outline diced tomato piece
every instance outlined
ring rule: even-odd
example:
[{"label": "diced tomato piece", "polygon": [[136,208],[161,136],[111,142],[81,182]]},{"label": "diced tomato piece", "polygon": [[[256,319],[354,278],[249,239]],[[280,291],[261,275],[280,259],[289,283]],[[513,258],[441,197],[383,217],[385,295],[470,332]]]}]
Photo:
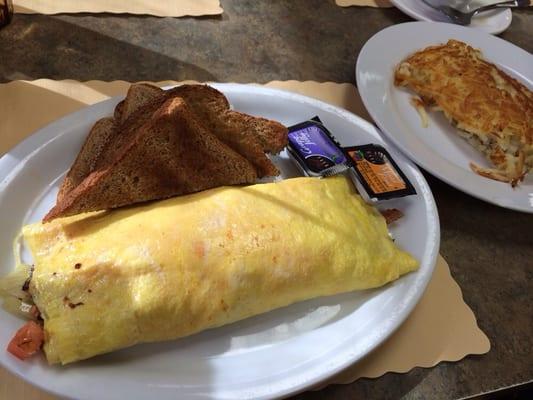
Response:
[{"label": "diced tomato piece", "polygon": [[11,354],[20,359],[24,360],[30,357],[39,351],[42,345],[44,338],[44,333],[41,326],[33,321],[29,321],[19,329],[8,345],[7,349]]}]

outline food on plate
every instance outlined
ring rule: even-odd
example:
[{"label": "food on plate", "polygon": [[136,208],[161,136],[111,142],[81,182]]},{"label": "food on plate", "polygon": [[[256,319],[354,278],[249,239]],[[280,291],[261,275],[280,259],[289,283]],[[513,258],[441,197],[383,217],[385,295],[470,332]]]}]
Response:
[{"label": "food on plate", "polygon": [[148,84],[132,85],[124,101],[117,106],[113,117],[108,117],[98,121],[92,129],[60,189],[55,207],[45,216],[44,221],[90,211],[107,209],[199,191],[223,185],[254,183],[258,178],[277,175],[279,171],[264,153],[279,153],[287,143],[287,129],[277,122],[232,111],[224,95],[215,89],[206,85],[183,85],[166,91]]},{"label": "food on plate", "polygon": [[408,57],[398,65],[394,77],[395,85],[407,87],[417,93],[426,107],[441,110],[454,126],[458,128],[457,132],[491,161],[495,168],[484,168],[471,163],[472,170],[480,175],[516,186],[533,166],[533,92],[494,65],[484,60],[480,51],[462,42],[455,40],[450,40],[445,44],[429,47],[419,51]]},{"label": "food on plate", "polygon": [[42,327],[37,323],[33,321],[28,321],[19,329],[8,345],[7,350],[12,354],[21,360],[24,360],[29,358],[35,354],[40,350],[44,340],[44,333]]},{"label": "food on plate", "polygon": [[279,171],[271,161],[266,157],[265,153],[277,154],[287,146],[287,128],[278,122],[252,116],[232,110],[227,99],[218,91],[208,86],[201,86],[201,90],[196,89],[199,85],[182,85],[168,91],[170,96],[178,96],[184,98],[207,128],[213,131],[220,140],[241,154],[251,162],[257,170],[259,177],[278,175]]},{"label": "food on plate", "polygon": [[246,159],[220,141],[193,116],[187,104],[180,97],[168,99],[152,116],[142,129],[135,132],[135,137],[127,144],[121,146],[109,165],[102,168],[97,168],[46,215],[45,221],[60,217],[90,211],[114,208],[150,200],[163,198],[195,192],[218,186],[247,183],[254,183],[257,178],[256,170]]},{"label": "food on plate", "polygon": [[149,83],[137,83],[131,85],[125,98],[125,99],[118,103],[115,109],[113,117],[117,124],[122,124],[137,110],[144,105],[160,97],[164,92],[162,88]]},{"label": "food on plate", "polygon": [[388,152],[383,146],[376,144],[367,144],[363,145],[343,147],[342,149],[354,168],[350,170],[357,180],[359,192],[371,201],[387,200],[416,194],[416,191],[407,177],[392,158]]},{"label": "food on plate", "polygon": [[87,138],[73,165],[68,172],[59,190],[57,197],[57,203],[59,204],[63,201],[67,194],[73,190],[77,186],[90,174],[95,167],[99,155],[104,151],[105,147],[115,133],[116,127],[116,123],[114,117],[106,117],[97,121],[91,129]]},{"label": "food on plate", "polygon": [[342,176],[321,179],[304,177],[242,187],[221,187],[197,193],[110,211],[88,213],[25,226],[21,232],[33,256],[34,270],[27,286],[32,299],[40,312],[44,333],[44,352],[49,363],[69,363],[143,342],[170,340],[226,324],[310,298],[381,286],[417,268],[419,264],[412,256],[398,248],[389,237],[384,217],[357,194],[350,180]]},{"label": "food on plate", "polygon": [[326,127],[322,123],[318,116],[312,119],[292,126],[288,128],[288,144],[287,148],[289,153],[297,162],[297,164],[304,174],[310,176],[330,176],[344,171],[348,169],[350,165],[336,140]]},{"label": "food on plate", "polygon": [[421,121],[422,127],[426,128],[429,127],[429,118],[425,108],[425,104],[424,103],[419,97],[414,96],[410,98],[410,104],[416,109],[419,114]]},{"label": "food on plate", "polygon": [[374,144],[368,144],[356,146],[341,147],[333,135],[324,125],[318,116],[311,119],[289,127],[287,150],[305,175],[322,177],[333,176],[348,170],[360,194],[366,201],[373,202],[416,194],[415,189],[387,151],[382,146]]}]

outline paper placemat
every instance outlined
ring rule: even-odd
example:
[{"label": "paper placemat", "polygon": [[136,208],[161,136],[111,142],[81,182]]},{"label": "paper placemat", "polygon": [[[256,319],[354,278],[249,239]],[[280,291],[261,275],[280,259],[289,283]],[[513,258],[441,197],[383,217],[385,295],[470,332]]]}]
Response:
[{"label": "paper placemat", "polygon": [[356,6],[382,7],[393,7],[393,4],[388,0],[335,0],[336,4],[343,7]]},{"label": "paper placemat", "polygon": [[144,14],[165,17],[199,16],[206,15],[217,15],[223,12],[219,0],[167,0],[163,1],[145,0],[126,1],[124,0],[13,0],[14,8],[15,13],[37,14],[80,13],[84,12],[89,13],[115,13]]},{"label": "paper placemat", "polygon": [[[361,377],[376,378],[388,372],[404,373],[415,367],[431,367],[442,361],[456,361],[470,354],[483,354],[489,351],[490,345],[488,338],[479,328],[473,313],[463,300],[460,288],[450,275],[449,267],[443,258],[439,256],[434,274],[423,297],[407,320],[385,343],[363,360],[320,385],[350,383]],[[0,85],[0,102],[8,106],[0,108],[0,155],[39,128],[63,116],[86,106],[116,95],[124,95],[130,83],[122,81],[107,82],[97,81],[84,82],[70,81],[55,81],[42,79],[35,81],[16,81]],[[308,95],[341,107],[370,120],[355,87],[349,84],[289,81],[273,81],[264,85]],[[56,399],[14,376],[0,367],[0,399],[47,400]],[[162,86],[177,83],[170,81],[157,83]]]}]

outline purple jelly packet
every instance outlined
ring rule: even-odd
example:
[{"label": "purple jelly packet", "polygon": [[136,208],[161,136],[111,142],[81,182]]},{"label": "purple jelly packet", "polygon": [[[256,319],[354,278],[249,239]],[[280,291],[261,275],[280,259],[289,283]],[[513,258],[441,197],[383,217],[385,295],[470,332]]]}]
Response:
[{"label": "purple jelly packet", "polygon": [[288,128],[288,151],[296,160],[299,166],[306,175],[311,176],[328,176],[343,172],[349,169],[351,165],[341,148],[332,135],[324,126],[318,117],[314,117],[313,119],[297,124]]}]

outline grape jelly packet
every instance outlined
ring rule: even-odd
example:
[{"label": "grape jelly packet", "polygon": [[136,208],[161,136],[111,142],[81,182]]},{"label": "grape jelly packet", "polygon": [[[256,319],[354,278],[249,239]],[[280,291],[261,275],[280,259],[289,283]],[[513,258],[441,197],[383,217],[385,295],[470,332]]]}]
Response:
[{"label": "grape jelly packet", "polygon": [[333,175],[350,169],[350,164],[346,156],[334,138],[321,122],[317,116],[312,119],[289,127],[288,140],[288,151],[297,161],[298,165],[305,175],[321,177]]}]

